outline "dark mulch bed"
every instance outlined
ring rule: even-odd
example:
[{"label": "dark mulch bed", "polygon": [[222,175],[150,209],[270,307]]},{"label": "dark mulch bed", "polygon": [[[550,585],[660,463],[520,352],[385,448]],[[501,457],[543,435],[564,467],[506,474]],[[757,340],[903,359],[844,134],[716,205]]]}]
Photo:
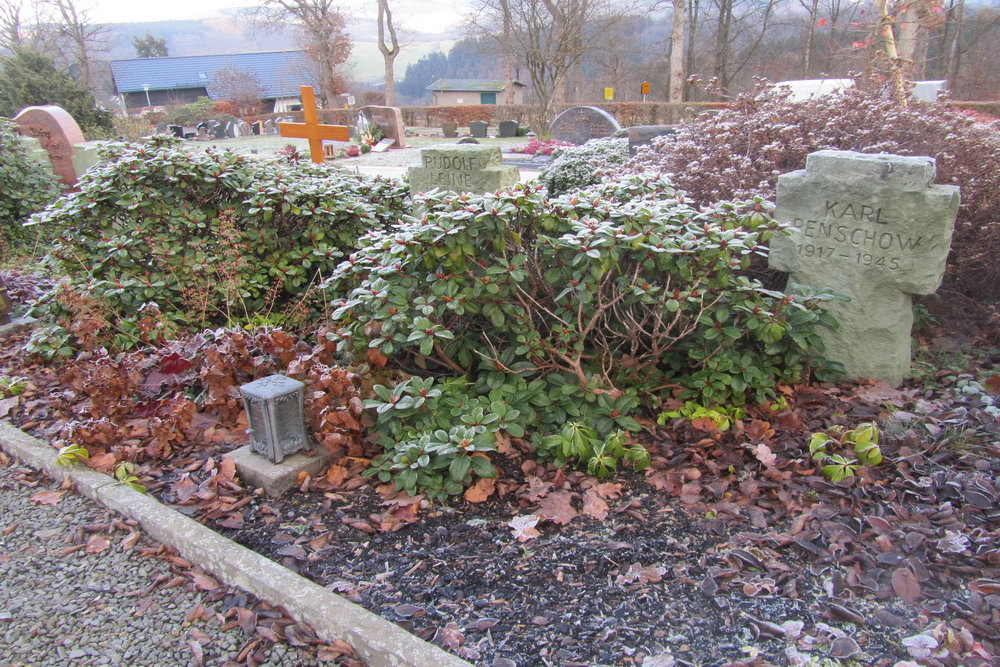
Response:
[{"label": "dark mulch bed", "polygon": [[[942,352],[921,366],[928,371],[901,391],[873,384],[805,385],[785,388],[786,407],[776,413],[759,406],[725,432],[680,420],[663,428],[647,420],[640,438],[653,455],[650,471],[602,481],[534,462],[527,442],[510,442],[494,457],[502,471],[497,480],[444,508],[373,485],[359,476],[366,462],[356,451],[281,500],[268,499],[241,486],[224,454],[237,443],[230,429],[193,431],[187,443],[173,443],[171,458],[143,462],[142,482],[163,501],[478,665],[672,664],[799,664],[803,657],[852,657],[862,663],[889,664],[923,652],[922,664],[982,665],[1000,652],[1000,421],[989,403],[1000,390],[1000,355],[975,350],[971,353]],[[28,375],[32,386],[16,400],[0,399],[0,416],[51,440],[69,420],[93,407],[79,392],[62,384],[60,368],[30,365],[19,349],[24,337],[0,342],[0,375]],[[882,424],[884,464],[836,485],[821,477],[804,449],[811,432],[838,424],[851,426],[873,419]],[[131,420],[129,440],[110,447],[120,454],[142,452],[144,425]]]}]

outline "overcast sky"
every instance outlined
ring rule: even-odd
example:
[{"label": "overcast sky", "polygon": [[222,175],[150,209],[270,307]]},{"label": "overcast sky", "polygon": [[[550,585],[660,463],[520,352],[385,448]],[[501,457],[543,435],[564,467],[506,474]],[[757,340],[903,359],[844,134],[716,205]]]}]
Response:
[{"label": "overcast sky", "polygon": [[[83,5],[91,7],[91,17],[95,22],[104,23],[131,22],[205,18],[216,14],[223,10],[247,5],[246,0],[172,0],[166,2],[153,2],[139,0],[83,0]],[[454,27],[462,22],[467,2],[463,0],[392,0],[390,4],[397,26],[420,32],[438,33]],[[378,14],[375,0],[351,0],[348,4],[354,7],[355,16],[367,16],[374,17]]]}]

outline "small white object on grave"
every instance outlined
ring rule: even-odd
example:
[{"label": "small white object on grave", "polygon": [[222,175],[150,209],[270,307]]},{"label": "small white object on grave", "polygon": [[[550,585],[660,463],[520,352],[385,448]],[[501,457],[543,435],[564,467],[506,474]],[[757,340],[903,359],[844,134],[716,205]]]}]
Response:
[{"label": "small white object on grave", "polygon": [[395,144],[395,138],[384,138],[372,147],[372,152],[379,153],[384,152],[393,145]]},{"label": "small white object on grave", "polygon": [[298,451],[310,448],[303,415],[304,399],[304,384],[295,379],[280,375],[272,375],[241,386],[240,391],[248,415],[248,432],[252,451],[267,458],[273,463],[280,463],[285,457]]}]

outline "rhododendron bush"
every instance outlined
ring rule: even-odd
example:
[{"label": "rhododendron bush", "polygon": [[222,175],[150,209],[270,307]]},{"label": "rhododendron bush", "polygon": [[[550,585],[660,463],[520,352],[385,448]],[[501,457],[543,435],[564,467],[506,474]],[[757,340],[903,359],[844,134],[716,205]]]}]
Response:
[{"label": "rhododendron bush", "polygon": [[676,135],[655,138],[650,146],[642,148],[629,165],[631,171],[669,173],[676,186],[701,203],[758,195],[772,198],[779,174],[804,168],[806,155],[816,150],[831,149],[933,156],[937,163],[936,183],[960,185],[962,204],[957,221],[945,284],[967,295],[992,302],[1000,301],[1000,267],[993,250],[1000,242],[1000,122],[984,123],[939,103],[911,103],[908,109],[898,109],[890,99],[854,88],[804,101],[790,102],[780,90],[771,88],[754,95],[744,95],[726,110],[683,124]]}]

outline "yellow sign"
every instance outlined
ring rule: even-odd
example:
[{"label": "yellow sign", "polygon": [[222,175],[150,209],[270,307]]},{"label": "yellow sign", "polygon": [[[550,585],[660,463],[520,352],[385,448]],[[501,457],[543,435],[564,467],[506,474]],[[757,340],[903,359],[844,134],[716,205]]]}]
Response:
[{"label": "yellow sign", "polygon": [[604,99],[610,101],[614,100],[614,88],[610,87],[606,87],[604,90]]},{"label": "yellow sign", "polygon": [[650,87],[650,83],[648,81],[644,81],[641,85],[641,94],[645,95],[649,94]]}]

